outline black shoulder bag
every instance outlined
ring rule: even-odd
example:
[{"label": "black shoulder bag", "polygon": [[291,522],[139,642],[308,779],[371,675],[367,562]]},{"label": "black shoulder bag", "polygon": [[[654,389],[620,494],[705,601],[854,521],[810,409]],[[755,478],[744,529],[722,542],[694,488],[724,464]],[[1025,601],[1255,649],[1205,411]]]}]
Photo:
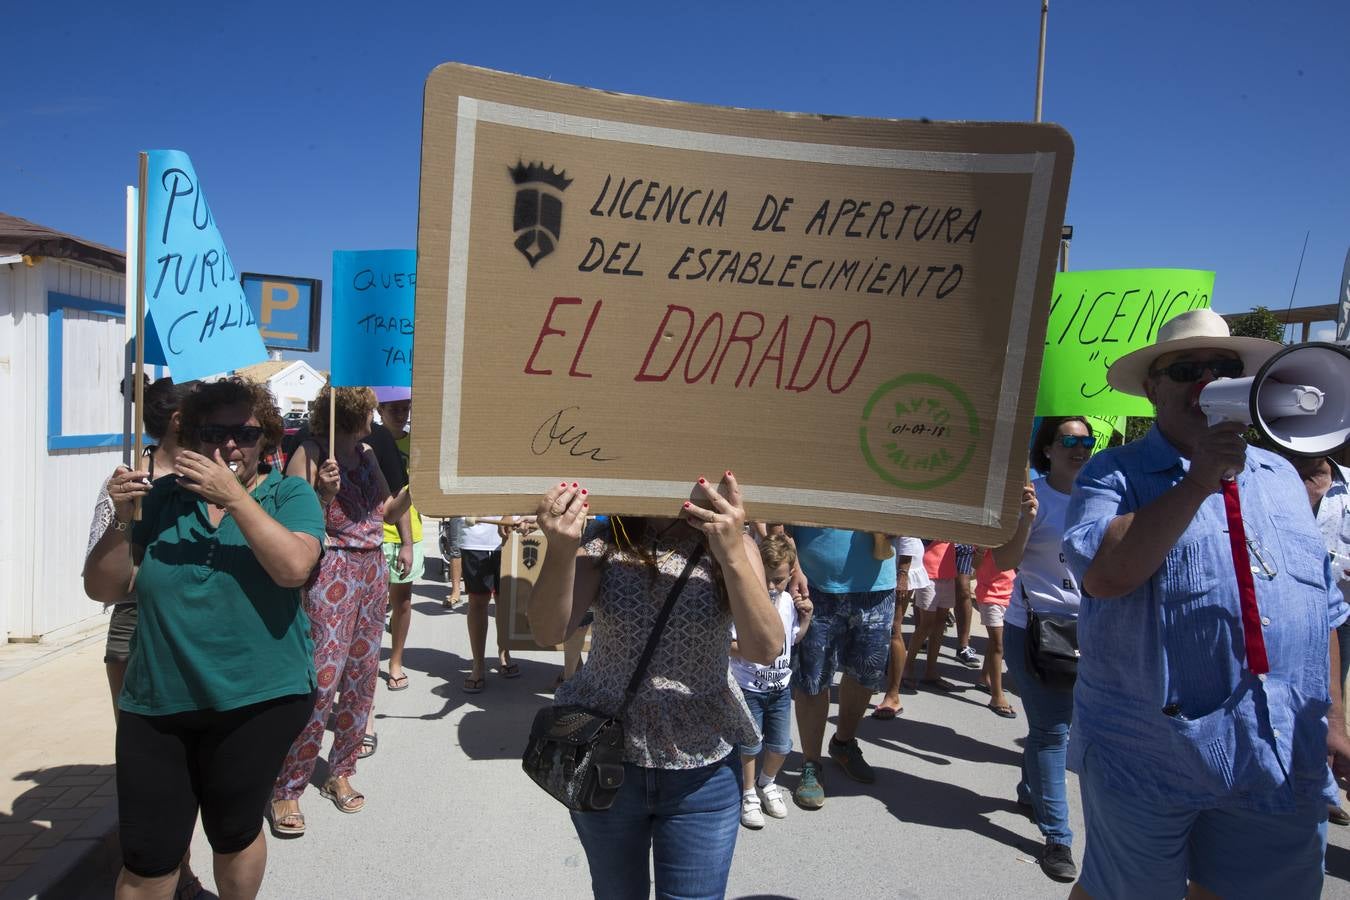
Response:
[{"label": "black shoulder bag", "polygon": [[1071,689],[1075,683],[1079,656],[1076,618],[1048,615],[1037,613],[1030,604],[1024,588],[1019,584],[1022,600],[1027,610],[1027,622],[1025,652],[1027,669],[1048,687],[1060,689]]},{"label": "black shoulder bag", "polygon": [[536,713],[522,760],[522,768],[528,776],[551,796],[572,810],[584,812],[609,810],[624,779],[624,717],[637,692],[660,637],[677,599],[703,554],[701,545],[690,557],[680,576],[676,580],[657,618],[635,671],[626,689],[624,700],[618,712],[612,716],[575,704],[544,707]]}]

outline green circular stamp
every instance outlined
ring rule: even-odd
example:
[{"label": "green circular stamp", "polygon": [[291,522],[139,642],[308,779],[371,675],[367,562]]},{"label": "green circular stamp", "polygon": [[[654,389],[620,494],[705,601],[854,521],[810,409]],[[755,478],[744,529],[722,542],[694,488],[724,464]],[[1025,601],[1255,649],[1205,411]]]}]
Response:
[{"label": "green circular stamp", "polygon": [[941,377],[923,373],[912,373],[895,378],[879,387],[865,403],[859,433],[861,451],[870,468],[887,483],[911,490],[930,490],[951,482],[965,470],[974,454],[981,427],[978,418],[968,398],[956,385]]}]

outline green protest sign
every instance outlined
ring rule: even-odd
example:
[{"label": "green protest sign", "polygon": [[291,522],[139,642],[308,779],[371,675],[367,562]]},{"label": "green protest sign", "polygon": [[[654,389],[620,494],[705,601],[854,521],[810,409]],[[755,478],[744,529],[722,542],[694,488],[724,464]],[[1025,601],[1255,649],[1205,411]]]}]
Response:
[{"label": "green protest sign", "polygon": [[1110,365],[1125,354],[1154,342],[1159,326],[1174,316],[1192,309],[1210,307],[1214,272],[1183,269],[1124,269],[1062,272],[1056,275],[1036,410],[1036,415],[1152,416],[1152,405],[1144,398],[1121,394],[1108,387],[1105,374]]}]

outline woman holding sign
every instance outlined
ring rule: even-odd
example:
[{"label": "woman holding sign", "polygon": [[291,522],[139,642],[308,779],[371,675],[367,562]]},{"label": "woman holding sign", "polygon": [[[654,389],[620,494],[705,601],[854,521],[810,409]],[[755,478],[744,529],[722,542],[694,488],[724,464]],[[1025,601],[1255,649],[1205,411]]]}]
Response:
[{"label": "woman holding sign", "polygon": [[588,611],[594,610],[592,649],[586,665],[556,692],[557,705],[577,704],[612,716],[618,713],[663,605],[676,588],[672,610],[624,718],[624,780],[611,809],[571,814],[588,859],[596,897],[647,897],[652,879],[649,860],[654,857],[657,896],[720,897],[724,893],[739,826],[741,790],[737,743],[758,741],[751,715],[729,670],[730,625],[735,624],[742,658],[771,665],[785,642],[782,622],[769,599],[760,555],[744,528],[745,514],[736,480],[728,471],[718,487],[701,478],[676,519],[611,518],[610,529],[581,544],[588,507],[587,491],[572,482],[551,488],[538,504],[537,521],[550,546],[531,597],[530,619],[533,636],[543,646],[560,644],[573,634]]},{"label": "woman holding sign", "polygon": [[90,598],[107,603],[123,602],[134,591],[141,612],[119,703],[116,755],[122,870],[117,886],[117,897],[170,897],[198,815],[215,854],[215,880],[222,896],[254,897],[263,877],[267,855],[260,814],[283,756],[312,710],[315,681],[311,642],[299,592],[321,555],[322,513],[312,489],[301,479],[286,478],[259,462],[282,439],[282,423],[267,388],[235,378],[200,386],[181,403],[177,474],[150,485],[148,472],[118,468],[107,485],[116,518],[87,557],[83,581]]},{"label": "woman holding sign", "polygon": [[[310,423],[312,436],[328,434],[330,404],[335,410],[335,439],[329,453],[313,438],[301,444],[288,462],[288,471],[313,485],[325,510],[326,552],[319,570],[307,585],[304,608],[309,617],[318,690],[307,725],[296,739],[276,779],[271,810],[272,830],[278,837],[299,837],[306,829],[297,801],[313,774],[334,699],[340,690],[328,778],[319,793],[344,813],[357,813],[364,807],[364,796],[352,788],[348,780],[355,770],[375,692],[388,591],[387,566],[383,552],[384,525],[406,515],[411,501],[406,488],[392,497],[373,450],[362,441],[370,432],[377,398],[370,388],[325,386],[316,399]],[[401,564],[411,566],[410,547]]]}]

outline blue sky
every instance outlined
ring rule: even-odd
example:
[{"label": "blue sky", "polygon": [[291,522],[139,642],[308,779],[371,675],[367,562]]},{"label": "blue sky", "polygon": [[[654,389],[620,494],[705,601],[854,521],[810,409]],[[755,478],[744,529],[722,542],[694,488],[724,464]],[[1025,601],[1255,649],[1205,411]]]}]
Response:
[{"label": "blue sky", "polygon": [[[854,3],[438,3],[140,3],[131,14],[113,4],[74,0],[57,14],[12,18],[0,69],[8,89],[0,113],[0,210],[115,246],[123,245],[123,186],[135,180],[137,150],[170,146],[190,153],[232,255],[241,270],[322,278],[328,293],[332,250],[415,246],[422,84],[435,64],[452,60],[605,89],[704,103],[880,117],[993,120],[1032,118],[1039,0]],[[1049,25],[1044,119],[1064,124],[1077,142],[1067,221],[1075,226],[1071,268],[1175,266],[1216,269],[1215,307],[1224,312],[1288,305],[1305,232],[1311,232],[1294,305],[1333,303],[1350,236],[1350,6],[1342,0],[1297,3],[1191,2],[1072,3],[1054,0]]]}]

